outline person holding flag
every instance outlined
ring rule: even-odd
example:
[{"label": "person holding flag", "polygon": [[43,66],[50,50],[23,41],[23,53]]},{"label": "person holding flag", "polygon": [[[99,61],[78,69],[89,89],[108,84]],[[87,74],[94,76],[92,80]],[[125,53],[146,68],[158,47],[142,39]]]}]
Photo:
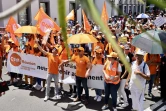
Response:
[{"label": "person holding flag", "polygon": [[[47,56],[48,60],[48,72],[46,81],[47,83],[45,96],[44,101],[47,101],[49,98],[50,86],[52,78],[54,79],[55,87],[55,92],[54,90],[55,95],[53,99],[61,99],[60,95],[58,94],[59,90],[58,85],[59,78],[59,74],[58,67],[61,67],[61,71],[63,69],[64,71],[63,66],[63,64],[61,64],[61,59],[59,57],[58,53],[58,49],[55,47],[53,48],[52,53],[48,52],[47,52],[44,50],[42,48],[39,44],[37,40],[35,40],[35,42],[37,45],[40,51],[46,56]],[[62,78],[61,78],[63,81],[64,77],[64,72],[62,72]]]}]

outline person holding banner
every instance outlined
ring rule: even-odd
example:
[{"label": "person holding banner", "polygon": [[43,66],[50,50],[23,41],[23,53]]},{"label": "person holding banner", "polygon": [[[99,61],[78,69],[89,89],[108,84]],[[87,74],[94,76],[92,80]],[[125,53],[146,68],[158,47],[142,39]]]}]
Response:
[{"label": "person holding banner", "polygon": [[[13,83],[18,81],[17,78],[18,74],[13,72],[10,72],[11,80],[9,85],[12,85]],[[18,46],[13,42],[15,41],[12,41],[11,50],[15,52],[20,52],[20,50]],[[23,77],[21,76],[23,75],[19,74],[20,79]]]},{"label": "person holding banner", "polygon": [[[36,43],[39,49],[43,54],[47,56],[48,60],[48,72],[46,81],[47,81],[46,91],[44,101],[47,101],[49,98],[50,86],[52,78],[54,79],[55,87],[55,95],[53,99],[61,99],[60,95],[58,94],[59,90],[58,86],[59,76],[58,67],[61,67],[61,71],[63,69],[64,71],[63,66],[63,64],[61,64],[61,61],[58,55],[58,49],[55,47],[53,48],[52,53],[47,52],[44,50],[42,48],[37,41],[36,39]],[[62,81],[64,77],[64,72],[62,72],[62,79],[61,77]]]},{"label": "person holding banner", "polygon": [[105,88],[105,104],[102,108],[102,110],[104,110],[108,109],[109,106],[108,105],[109,97],[111,93],[112,100],[113,110],[116,111],[117,111],[116,107],[117,103],[117,92],[119,88],[120,84],[120,77],[122,70],[120,65],[118,61],[117,60],[117,53],[113,52],[108,55],[107,56],[108,60],[106,62],[104,66],[104,71],[103,69],[105,80],[104,84]]},{"label": "person holding banner", "polygon": [[85,91],[86,98],[85,103],[86,106],[89,102],[89,92],[87,84],[87,78],[89,75],[89,73],[92,67],[90,62],[89,58],[84,55],[84,49],[83,47],[79,47],[78,50],[78,56],[76,56],[70,60],[69,60],[62,62],[66,64],[71,61],[76,62],[76,79],[77,93],[77,97],[74,101],[74,102],[81,101],[81,93],[82,95],[81,84],[82,84]]},{"label": "person holding banner", "polygon": [[[32,89],[33,85],[33,77],[31,76],[25,75],[25,81],[26,85],[25,85],[24,89]],[[29,43],[30,42],[26,42],[25,46],[25,50],[21,51],[24,53],[29,54],[33,54],[34,51],[33,50]],[[28,81],[28,77],[30,80],[30,84]]]},{"label": "person holding banner", "polygon": [[[102,49],[97,49],[95,52],[96,57],[93,59],[92,64],[94,65],[98,64],[103,65],[104,63],[104,58],[102,58],[102,51],[103,53]],[[100,102],[102,99],[102,90],[100,89],[95,89],[96,95],[94,99],[95,100],[98,102]]]}]

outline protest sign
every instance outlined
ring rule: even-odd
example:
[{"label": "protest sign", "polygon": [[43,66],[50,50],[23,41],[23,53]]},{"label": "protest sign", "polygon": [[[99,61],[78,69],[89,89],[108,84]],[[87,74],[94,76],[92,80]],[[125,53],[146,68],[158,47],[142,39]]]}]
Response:
[{"label": "protest sign", "polygon": [[159,27],[163,25],[165,22],[166,24],[166,21],[164,17],[161,16],[157,18],[154,22],[157,27]]},{"label": "protest sign", "polygon": [[118,39],[119,43],[126,44],[127,42],[127,37],[123,36],[125,37],[119,37]]},{"label": "protest sign", "polygon": [[[103,65],[93,65],[93,66],[90,72],[90,76],[89,76],[87,81],[88,87],[99,89],[104,89],[104,75],[102,71],[103,69]],[[72,62],[69,63],[65,65],[64,66],[64,80],[60,80],[60,82],[63,82],[65,84],[75,84],[75,83],[74,79],[75,80],[76,64]],[[61,78],[61,73],[62,73],[60,69],[59,73],[60,71],[60,77],[58,78]]]},{"label": "protest sign", "polygon": [[38,57],[33,55],[21,53],[10,51],[9,51],[7,63],[7,70],[10,72],[14,72],[19,74],[23,74],[35,77],[46,79],[47,75],[48,67],[48,59],[45,57]]},{"label": "protest sign", "polygon": [[[48,59],[45,57],[40,57],[28,54],[21,53],[10,51],[9,52],[7,64],[7,68],[9,72],[14,72],[19,74],[23,74],[35,77],[46,79],[48,71]],[[103,71],[103,65],[93,65],[93,66],[90,72],[90,76],[88,78],[88,82],[87,80],[88,87],[99,89],[104,89],[104,79],[102,69]],[[75,80],[76,64],[72,62],[69,63],[64,65],[64,80],[59,80],[59,82],[61,82],[65,84],[75,84]],[[59,68],[59,78],[61,78],[62,72],[61,68],[60,70]]]}]

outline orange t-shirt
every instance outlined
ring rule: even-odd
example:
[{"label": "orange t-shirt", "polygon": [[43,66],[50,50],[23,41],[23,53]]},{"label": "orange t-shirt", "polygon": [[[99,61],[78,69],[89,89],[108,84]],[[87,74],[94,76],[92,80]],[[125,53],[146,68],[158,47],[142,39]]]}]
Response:
[{"label": "orange t-shirt", "polygon": [[19,48],[17,46],[16,48],[12,48],[12,50],[16,52],[20,52]]},{"label": "orange t-shirt", "polygon": [[103,65],[102,58],[101,57],[98,59],[97,60],[96,56],[92,62],[92,64],[98,64]]},{"label": "orange t-shirt", "polygon": [[0,57],[2,57],[3,53],[2,55],[3,52],[1,46],[0,49]]},{"label": "orange t-shirt", "polygon": [[85,76],[87,69],[87,65],[89,61],[89,58],[85,56],[84,55],[81,59],[79,56],[75,56],[75,58],[71,58],[73,59],[71,60],[76,62],[76,76],[81,77],[85,77]]},{"label": "orange t-shirt", "polygon": [[41,56],[41,52],[37,52],[39,53],[34,53],[35,56],[39,56],[40,57]]},{"label": "orange t-shirt", "polygon": [[32,51],[31,49],[29,53],[32,55],[34,55],[34,50],[32,48]]},{"label": "orange t-shirt", "polygon": [[52,55],[54,54],[49,53],[47,54],[48,60],[48,70],[49,68],[48,73],[53,74],[58,74],[58,69],[59,65],[61,62],[61,60],[60,60],[58,55],[54,56]]},{"label": "orange t-shirt", "polygon": [[[61,60],[68,60],[68,55],[66,47],[63,51],[62,47],[60,47],[58,51],[60,55],[59,55]],[[69,48],[69,53],[71,57],[72,53],[72,52]]]},{"label": "orange t-shirt", "polygon": [[[146,54],[144,57],[144,61],[147,62],[150,60],[152,60],[152,62],[159,63],[161,61],[160,56],[161,55],[155,54]],[[150,75],[156,74],[157,66],[158,65],[149,65],[150,74],[152,74]]]},{"label": "orange t-shirt", "polygon": [[79,56],[74,54],[73,53],[71,60],[75,58],[77,56]]}]

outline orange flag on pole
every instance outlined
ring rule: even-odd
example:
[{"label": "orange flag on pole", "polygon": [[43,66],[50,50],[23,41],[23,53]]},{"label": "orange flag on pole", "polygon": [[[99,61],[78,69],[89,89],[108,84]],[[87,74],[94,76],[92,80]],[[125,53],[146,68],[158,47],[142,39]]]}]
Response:
[{"label": "orange flag on pole", "polygon": [[91,26],[86,16],[84,11],[82,10],[83,17],[84,29],[85,30],[88,32],[90,32],[91,28]]},{"label": "orange flag on pole", "polygon": [[40,8],[38,13],[37,14],[35,18],[38,18],[36,26],[41,35],[44,36],[45,35],[45,31],[48,29],[53,29],[59,31],[60,31],[60,27],[45,13],[42,9],[43,8]]},{"label": "orange flag on pole", "polygon": [[19,28],[14,18],[12,17],[11,16],[6,27],[6,31],[10,33],[11,38],[18,47],[19,45],[19,43],[17,39],[14,34],[15,30]]},{"label": "orange flag on pole", "polygon": [[67,15],[66,20],[66,21],[70,20],[74,20],[75,19],[74,14],[74,10],[73,10]]},{"label": "orange flag on pole", "polygon": [[37,21],[38,21],[40,12],[41,11],[45,12],[44,11],[43,7],[42,6],[37,13],[34,19]]},{"label": "orange flag on pole", "polygon": [[104,0],[104,3],[102,11],[101,18],[107,26],[108,23],[108,19],[109,20],[107,11],[106,6],[106,2]]}]

